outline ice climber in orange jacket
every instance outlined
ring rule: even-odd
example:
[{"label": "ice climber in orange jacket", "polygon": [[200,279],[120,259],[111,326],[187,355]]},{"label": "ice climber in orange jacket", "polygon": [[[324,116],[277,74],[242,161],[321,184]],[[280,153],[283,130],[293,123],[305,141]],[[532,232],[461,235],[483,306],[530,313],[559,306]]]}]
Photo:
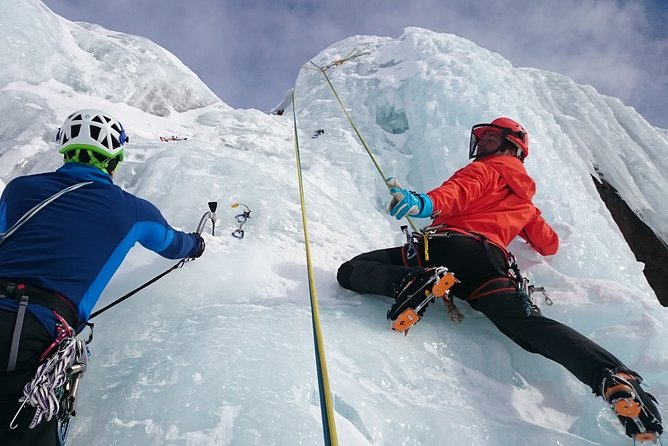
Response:
[{"label": "ice climber in orange jacket", "polygon": [[404,216],[433,217],[433,224],[413,235],[407,245],[364,253],[341,265],[336,278],[342,287],[359,292],[390,296],[396,299],[387,314],[395,330],[404,331],[418,321],[434,297],[443,295],[450,286],[450,294],[463,300],[490,319],[501,332],[527,351],[539,354],[562,365],[611,405],[629,436],[639,441],[654,440],[662,433],[661,417],[655,405],[655,399],[640,387],[641,377],[609,352],[576,331],[557,321],[544,317],[528,296],[526,283],[507,247],[516,236],[523,238],[540,255],[554,255],[559,248],[559,237],[532,202],[536,188],[523,163],[529,153],[529,137],[525,128],[510,118],[500,117],[489,123],[475,125],[472,129],[469,156],[474,161],[456,172],[440,186],[424,195],[404,189],[393,177],[386,180],[392,196],[389,213],[400,221]]}]

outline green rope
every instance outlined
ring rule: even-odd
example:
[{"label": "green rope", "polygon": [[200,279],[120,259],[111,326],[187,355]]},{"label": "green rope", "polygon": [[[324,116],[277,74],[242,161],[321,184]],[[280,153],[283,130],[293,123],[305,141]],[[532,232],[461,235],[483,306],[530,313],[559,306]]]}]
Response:
[{"label": "green rope", "polygon": [[323,338],[319,318],[319,311],[310,252],[310,245],[308,233],[302,175],[297,128],[295,98],[293,89],[292,96],[292,101],[295,141],[295,151],[301,208],[302,222],[304,232],[311,310],[318,380],[325,446],[338,446],[332,400],[328,377]]},{"label": "green rope", "polygon": [[[327,69],[328,69],[335,65],[341,65],[338,63],[330,64],[324,67],[320,67],[311,61],[311,64],[318,68],[325,78],[343,112],[351,125],[361,143],[372,161],[378,172],[381,176],[384,184],[387,178],[373,154],[369,148],[363,137],[347,111],[337,92],[326,73]],[[417,227],[407,214],[405,217],[409,223],[414,232],[418,232]],[[367,53],[363,53],[353,56],[357,57]],[[345,59],[340,60],[345,62]],[[293,111],[294,109],[294,103],[293,105]]]}]

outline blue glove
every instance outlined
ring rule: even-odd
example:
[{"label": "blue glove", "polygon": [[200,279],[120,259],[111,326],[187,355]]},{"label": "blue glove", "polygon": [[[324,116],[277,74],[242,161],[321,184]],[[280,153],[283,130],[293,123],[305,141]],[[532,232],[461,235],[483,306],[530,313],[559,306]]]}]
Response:
[{"label": "blue glove", "polygon": [[399,221],[406,215],[421,218],[430,217],[433,211],[433,203],[429,196],[425,194],[419,194],[402,188],[400,183],[395,178],[391,177],[386,180],[386,183],[392,196],[392,198],[388,206],[389,213]]}]

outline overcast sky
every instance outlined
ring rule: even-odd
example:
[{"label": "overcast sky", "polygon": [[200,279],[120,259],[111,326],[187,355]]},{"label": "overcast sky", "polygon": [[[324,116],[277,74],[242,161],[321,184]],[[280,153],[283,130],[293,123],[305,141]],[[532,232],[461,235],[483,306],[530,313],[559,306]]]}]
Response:
[{"label": "overcast sky", "polygon": [[417,26],[464,37],[483,47],[501,54],[515,66],[529,66],[562,73],[580,83],[593,85],[599,92],[621,98],[625,104],[635,107],[652,125],[668,128],[668,0],[475,0],[334,0],[330,2],[313,0],[42,0],[50,9],[69,20],[95,23],[110,29],[147,37],[172,52],[196,73],[227,104],[236,108],[255,108],[267,111],[281,101],[286,90],[292,87],[302,65],[331,44],[354,35],[401,36],[404,27]]}]

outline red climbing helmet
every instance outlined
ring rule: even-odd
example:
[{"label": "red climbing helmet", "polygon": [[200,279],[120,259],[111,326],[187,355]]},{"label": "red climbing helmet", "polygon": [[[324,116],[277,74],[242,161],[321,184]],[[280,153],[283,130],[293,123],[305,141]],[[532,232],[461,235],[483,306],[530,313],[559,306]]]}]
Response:
[{"label": "red climbing helmet", "polygon": [[517,156],[521,161],[525,160],[529,152],[529,139],[527,131],[522,125],[511,119],[506,117],[500,117],[489,123],[477,124],[472,127],[469,154],[469,158],[477,158],[499,152],[506,145],[502,143],[496,150],[478,154],[478,143],[488,131],[501,132],[503,141],[507,141],[517,147]]}]

